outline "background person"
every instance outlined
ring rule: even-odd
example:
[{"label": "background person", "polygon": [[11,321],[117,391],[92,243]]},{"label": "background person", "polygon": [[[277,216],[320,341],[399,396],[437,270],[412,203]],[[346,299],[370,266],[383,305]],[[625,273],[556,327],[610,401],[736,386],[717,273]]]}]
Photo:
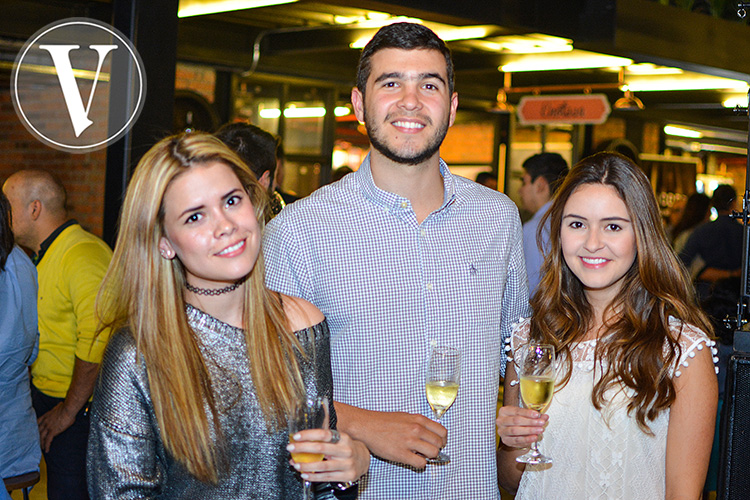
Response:
[{"label": "background person", "polygon": [[251,169],[266,192],[270,209],[265,212],[269,219],[280,212],[285,207],[285,202],[279,193],[271,188],[274,184],[277,167],[276,151],[279,141],[275,136],[256,126],[245,122],[237,122],[224,125],[214,134],[234,151]]},{"label": "background person", "polygon": [[41,446],[44,453],[47,473],[47,493],[50,500],[88,499],[86,480],[86,450],[89,428],[88,406],[107,338],[107,331],[95,339],[97,320],[94,309],[96,295],[111,258],[111,250],[101,239],[86,231],[74,220],[68,218],[66,207],[66,192],[59,180],[48,172],[40,170],[22,170],[11,175],[2,187],[11,204],[14,235],[18,244],[33,251],[39,279],[38,308],[39,330],[39,354],[31,369],[32,400],[38,419]]},{"label": "background person", "polygon": [[[331,325],[333,377],[340,428],[366,443],[374,457],[367,477],[360,482],[360,499],[454,500],[458,498],[497,499],[494,419],[501,372],[501,338],[510,334],[511,325],[529,310],[518,208],[506,196],[452,174],[437,152],[455,116],[458,103],[453,84],[453,66],[448,48],[431,30],[419,24],[397,23],[380,29],[362,52],[351,100],[357,119],[364,122],[373,148],[357,171],[288,206],[268,225],[264,238],[269,288],[310,300],[326,315]],[[456,401],[440,421],[435,423],[425,393],[427,359],[433,342],[458,348],[462,356],[461,386]],[[426,465],[426,457],[435,457],[443,446],[452,461],[446,465]]]},{"label": "background person", "polygon": [[218,138],[237,154],[254,173],[259,183],[265,190],[269,191],[274,181],[274,177],[277,166],[276,151],[278,142],[277,138],[268,132],[254,125],[243,122],[227,123],[219,128],[215,134]]},{"label": "background person", "polygon": [[[532,299],[533,316],[514,328],[510,353],[529,341],[555,345],[559,360],[555,393],[546,415],[518,407],[517,371],[510,357],[506,372],[504,402],[497,419],[502,445],[498,455],[503,487],[517,491],[516,500],[549,498],[572,500],[583,498],[700,498],[709,461],[717,400],[717,384],[712,358],[714,342],[708,339],[711,326],[697,304],[691,284],[668,243],[651,185],[642,171],[626,157],[613,153],[600,153],[580,161],[567,176],[546,218],[550,223],[550,251],[545,262],[540,290]],[[513,462],[526,446],[541,437],[541,452],[555,460],[552,467],[538,468]]]},{"label": "background person", "polygon": [[710,215],[711,199],[706,195],[702,193],[693,193],[687,199],[684,206],[681,211],[681,216],[674,225],[671,232],[672,241],[672,245],[676,253],[680,253],[690,236],[697,227],[710,221]]},{"label": "background person", "polygon": [[711,204],[717,211],[718,215],[717,219],[695,229],[688,239],[679,255],[686,267],[690,268],[694,260],[699,257],[704,261],[704,269],[699,272],[697,278],[697,286],[700,297],[707,298],[711,293],[711,286],[718,281],[733,278],[739,278],[741,274],[743,243],[743,227],[731,215],[736,206],[737,196],[735,189],[731,186],[725,184],[717,187],[712,194]]},{"label": "background person", "polygon": [[[318,309],[302,300],[270,292],[263,284],[263,263],[260,250],[264,206],[263,189],[242,160],[217,139],[205,133],[167,137],[152,148],[139,163],[127,191],[120,220],[118,242],[99,300],[103,323],[117,332],[108,345],[92,407],[92,427],[88,453],[89,486],[93,499],[143,498],[199,499],[286,499],[302,497],[300,473],[289,465],[287,420],[296,406],[307,398],[332,397],[328,327]],[[302,439],[294,444],[295,452],[324,453],[328,460],[295,465],[310,481],[352,481],[366,471],[369,459],[365,446],[334,430],[301,431]],[[331,424],[335,429],[336,415],[331,413]]]},{"label": "background person", "polygon": [[[15,245],[11,225],[11,214],[10,205],[5,195],[0,192],[0,319],[0,407],[0,478],[7,478],[39,470],[41,455],[36,417],[31,402],[29,368],[37,355],[39,338],[37,319],[37,272],[32,263],[23,251]],[[0,492],[0,498],[10,498],[4,487]]]},{"label": "background person", "polygon": [[282,142],[279,140],[276,151],[277,164],[276,173],[273,184],[273,189],[274,193],[278,193],[285,205],[290,204],[300,198],[293,193],[285,191],[283,189],[283,184],[286,168],[284,148]]},{"label": "background person", "polygon": [[667,215],[664,218],[665,232],[670,242],[674,242],[674,231],[675,227],[682,217],[687,200],[687,197],[681,196],[675,198],[674,202],[669,207]]},{"label": "background person", "polygon": [[497,176],[490,172],[481,172],[476,175],[475,182],[476,182],[496,191],[498,186],[497,183]]},{"label": "background person", "polygon": [[540,153],[527,158],[523,164],[524,173],[519,193],[523,208],[533,213],[533,217],[523,225],[523,243],[530,297],[535,293],[540,279],[540,272],[544,259],[543,249],[546,248],[549,237],[549,227],[545,226],[540,232],[540,222],[551,205],[555,193],[568,171],[568,165],[561,155],[554,153]]},{"label": "background person", "polygon": [[334,170],[333,171],[331,177],[331,182],[335,182],[339,180],[348,174],[354,172],[351,168],[347,166],[341,166]]},{"label": "background person", "polygon": [[[671,242],[675,253],[680,254],[684,248],[688,240],[696,228],[710,221],[711,211],[710,212],[711,202],[709,197],[702,193],[693,193],[687,199],[681,211],[681,216],[670,230],[672,231],[667,233],[671,238]],[[700,256],[696,256],[692,261],[688,269],[691,279],[695,280],[705,267],[705,262]]]}]

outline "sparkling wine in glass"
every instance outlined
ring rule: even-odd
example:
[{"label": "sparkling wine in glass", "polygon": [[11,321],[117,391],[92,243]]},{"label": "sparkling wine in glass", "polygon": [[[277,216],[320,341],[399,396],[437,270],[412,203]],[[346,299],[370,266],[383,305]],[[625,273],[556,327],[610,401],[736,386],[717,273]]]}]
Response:
[{"label": "sparkling wine in glass", "polygon": [[[293,436],[298,432],[309,429],[328,429],[329,425],[329,410],[327,398],[323,397],[311,398],[301,401],[293,415],[289,418],[288,427],[289,439],[290,443],[294,443],[295,441]],[[292,452],[291,456],[294,461],[298,463],[306,463],[322,461],[325,455],[321,453],[308,453]],[[309,481],[303,480],[303,500],[313,500],[312,486]]]},{"label": "sparkling wine in glass", "polygon": [[[426,382],[426,393],[428,401],[437,421],[441,418],[454,402],[457,396],[460,379],[460,352],[455,348],[443,346],[434,346],[431,352],[428,366]],[[426,459],[430,463],[450,463],[450,457],[441,450],[437,457]]]},{"label": "sparkling wine in glass", "polygon": [[[527,344],[519,348],[515,356],[520,382],[520,388],[521,398],[525,407],[544,413],[553,399],[556,370],[554,346],[543,344]],[[516,458],[517,462],[529,464],[545,464],[552,463],[552,459],[543,455],[538,449],[538,444],[536,440],[531,446],[529,452]]]}]

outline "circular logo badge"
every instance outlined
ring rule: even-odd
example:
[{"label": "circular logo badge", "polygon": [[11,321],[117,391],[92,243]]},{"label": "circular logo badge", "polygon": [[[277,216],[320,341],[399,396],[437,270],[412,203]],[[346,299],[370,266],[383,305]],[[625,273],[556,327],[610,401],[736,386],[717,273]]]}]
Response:
[{"label": "circular logo badge", "polygon": [[103,148],[123,135],[136,122],[145,102],[146,80],[142,62],[134,46],[122,33],[103,22],[86,18],[69,18],[49,24],[34,34],[25,44],[16,59],[11,78],[12,101],[17,114],[27,130],[45,144],[70,153],[84,153]]}]

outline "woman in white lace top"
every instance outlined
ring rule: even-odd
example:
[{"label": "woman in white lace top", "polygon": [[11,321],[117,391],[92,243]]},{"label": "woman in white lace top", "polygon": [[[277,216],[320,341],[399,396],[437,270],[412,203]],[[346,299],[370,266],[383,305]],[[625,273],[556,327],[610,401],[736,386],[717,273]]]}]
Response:
[{"label": "woman in white lace top", "polygon": [[[541,283],[531,302],[534,315],[516,325],[508,350],[504,405],[499,412],[497,423],[502,442],[498,454],[498,473],[501,486],[517,493],[516,499],[699,499],[706,476],[713,436],[717,399],[717,387],[708,320],[698,307],[690,281],[667,241],[649,179],[628,159],[615,153],[600,153],[580,161],[568,175],[546,217],[550,224],[550,253],[546,256]],[[517,372],[512,359],[513,350],[530,340],[554,345],[558,353],[557,388],[546,414],[519,407]],[[535,466],[516,463],[515,459],[536,439],[542,452],[554,460],[551,465]]]}]

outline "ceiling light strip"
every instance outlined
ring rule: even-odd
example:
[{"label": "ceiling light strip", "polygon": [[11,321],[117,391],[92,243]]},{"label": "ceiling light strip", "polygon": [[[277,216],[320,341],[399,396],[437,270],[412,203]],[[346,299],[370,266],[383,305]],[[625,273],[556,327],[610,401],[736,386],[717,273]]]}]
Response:
[{"label": "ceiling light strip", "polygon": [[692,129],[670,125],[666,125],[663,129],[664,133],[668,135],[683,137],[692,138],[700,138],[704,136],[700,131]]},{"label": "ceiling light strip", "polygon": [[635,62],[631,59],[599,54],[595,55],[572,55],[564,58],[562,54],[554,57],[522,56],[515,60],[502,65],[498,69],[503,72],[512,72],[549,71],[563,70],[584,69],[604,68],[616,66],[628,66]]},{"label": "ceiling light strip", "polygon": [[178,18],[182,18],[226,12],[257,8],[292,3],[298,0],[180,0],[178,10]]}]

